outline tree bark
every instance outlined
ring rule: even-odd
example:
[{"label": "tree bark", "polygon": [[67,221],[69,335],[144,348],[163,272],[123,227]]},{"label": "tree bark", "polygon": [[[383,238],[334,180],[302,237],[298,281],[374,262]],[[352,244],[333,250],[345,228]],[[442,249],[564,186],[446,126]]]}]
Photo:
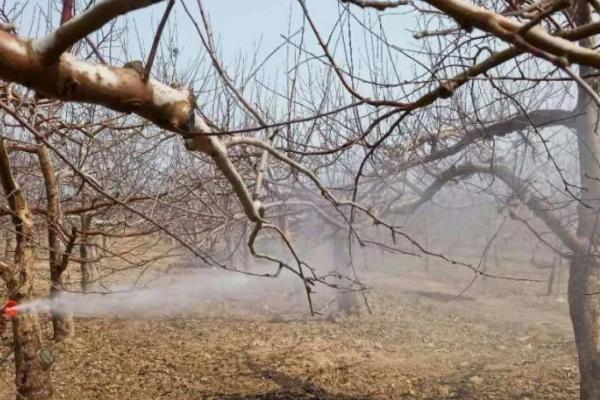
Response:
[{"label": "tree bark", "polygon": [[[342,237],[338,234],[333,236],[332,240],[333,246],[333,261],[335,270],[342,276],[347,276],[352,275],[352,271],[350,269],[350,261],[347,252],[345,249],[345,243]],[[360,310],[358,295],[357,291],[351,291],[339,289],[336,291],[337,305],[337,311],[338,315],[347,315],[358,314]]]},{"label": "tree bark", "polygon": [[548,280],[548,284],[546,292],[546,296],[552,296],[553,292],[554,292],[555,282],[556,272],[557,268],[557,264],[555,262],[550,268],[550,275]]},{"label": "tree bark", "polygon": [[6,236],[5,241],[5,251],[4,249],[5,258],[9,259],[12,252],[13,242],[10,231]]},{"label": "tree bark", "polygon": [[574,331],[579,362],[580,380],[580,400],[600,400],[600,341],[598,321],[598,314],[600,310],[600,266],[597,262],[578,257],[571,262],[568,290],[569,308]]},{"label": "tree bark", "polygon": [[[53,396],[50,375],[48,368],[43,362],[40,356],[42,350],[39,325],[36,316],[33,314],[26,313],[12,319],[12,325],[14,340],[15,358],[16,376],[17,400],[50,400]],[[27,296],[20,301],[28,301]]]},{"label": "tree bark", "polygon": [[[425,208],[424,223],[424,245],[427,250],[431,251],[432,242],[431,237],[431,214],[434,208],[430,205]],[[431,273],[430,272],[430,256],[428,253],[424,255],[424,269],[427,274]]]},{"label": "tree bark", "polygon": [[563,269],[565,269],[566,264],[565,260],[561,257],[557,257],[557,270],[555,280],[555,292],[556,298],[561,299],[562,285]]},{"label": "tree bark", "polygon": [[108,249],[110,246],[110,242],[108,236],[104,235],[102,237],[102,255],[105,256],[108,254]]},{"label": "tree bark", "polygon": [[[16,236],[13,275],[9,280],[5,278],[10,299],[20,302],[26,302],[31,299],[33,286],[33,256],[32,233],[33,224],[30,211],[24,194],[19,187],[13,176],[4,138],[0,137],[0,180],[12,212]],[[32,313],[20,314],[12,320],[15,356],[15,379],[17,395],[17,400],[48,400],[52,398],[52,390],[51,377],[40,356],[42,351],[40,333],[36,315]]]},{"label": "tree bark", "polygon": [[249,237],[249,233],[248,233],[251,228],[247,225],[242,229],[244,229],[243,233],[242,254],[242,261],[244,268],[245,271],[250,271],[252,270],[251,257],[251,253],[248,245]]},{"label": "tree bark", "polygon": [[[65,340],[73,334],[73,319],[71,315],[59,313],[53,311],[52,316],[53,338],[57,343]],[[62,273],[58,274],[54,271],[51,271],[51,282],[50,297],[53,299],[58,298],[62,292],[61,288],[63,284]]]},{"label": "tree bark", "polygon": [[81,276],[81,291],[86,293],[90,290],[94,277],[92,265],[88,260],[90,258],[89,243],[89,238],[86,232],[91,228],[91,217],[85,213],[81,215],[81,225],[82,235],[81,233],[80,256],[81,262],[80,266]]},{"label": "tree bark", "polygon": [[[580,202],[578,206],[578,216],[577,235],[590,244],[577,252],[571,263],[568,290],[568,298],[579,360],[580,378],[580,400],[600,400],[600,338],[599,333],[600,293],[600,263],[588,252],[594,248],[597,241],[597,225],[600,208],[600,181],[596,178],[600,176],[600,167],[597,160],[600,153],[600,141],[597,122],[600,115],[597,107],[588,93],[580,87],[578,95],[577,109],[580,113],[575,123],[578,142],[580,175]],[[586,0],[577,0],[572,11],[573,18],[577,26],[582,26],[592,21],[590,6]],[[584,48],[592,49],[596,43],[592,37],[580,40],[579,45]],[[585,80],[597,93],[599,86],[598,79],[589,78]],[[579,74],[584,77],[595,72],[592,68],[580,67]]]},{"label": "tree bark", "polygon": [[[47,230],[49,263],[51,282],[50,294],[51,298],[56,298],[60,296],[63,288],[63,273],[67,267],[68,257],[61,257],[58,236],[60,222],[62,218],[60,203],[59,183],[53,165],[48,148],[41,144],[37,149],[37,152],[44,180],[47,202],[47,215],[48,225]],[[69,337],[72,333],[72,319],[68,314],[52,312],[53,337],[55,341],[62,341]],[[68,251],[63,254],[67,255]]]}]

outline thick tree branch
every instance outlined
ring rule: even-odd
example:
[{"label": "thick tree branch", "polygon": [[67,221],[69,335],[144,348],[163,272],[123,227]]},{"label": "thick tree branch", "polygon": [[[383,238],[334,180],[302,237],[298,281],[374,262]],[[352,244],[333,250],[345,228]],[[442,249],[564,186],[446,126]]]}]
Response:
[{"label": "thick tree branch", "polygon": [[403,5],[409,4],[409,0],[339,0],[343,3],[349,3],[353,4],[362,8],[373,8],[378,10],[383,11],[389,8],[394,8]]},{"label": "thick tree branch", "polygon": [[551,55],[566,65],[574,63],[591,67],[600,68],[600,53],[594,50],[582,47],[568,40],[552,35],[541,27],[535,26],[525,30],[526,25],[496,13],[462,0],[425,0],[425,1],[456,20],[462,26],[468,29],[476,27],[537,56],[542,56],[542,52]]},{"label": "thick tree branch", "polygon": [[57,62],[62,54],[73,45],[115,18],[128,12],[155,4],[164,0],[102,0],[83,13],[67,21],[46,37],[34,40],[31,47],[33,51],[37,56],[41,57],[46,64],[51,64]]},{"label": "thick tree branch", "polygon": [[[195,112],[195,100],[190,91],[173,88],[153,79],[146,82],[142,73],[130,68],[118,68],[91,64],[79,60],[70,54],[64,53],[55,65],[46,65],[35,53],[27,41],[5,32],[0,32],[0,79],[18,83],[33,89],[49,97],[70,101],[99,104],[117,111],[137,114],[153,122],[163,128],[184,135],[189,146],[210,156],[233,187],[249,219],[253,221],[261,220],[257,206],[253,201],[240,175],[227,156],[226,149],[217,138],[205,135],[212,132],[202,117]],[[130,9],[153,3],[146,0],[133,2],[128,9],[123,8],[123,1],[108,0],[93,8],[98,12],[96,7],[104,7],[109,4],[119,4],[117,12],[122,13]],[[82,14],[65,25],[81,23]],[[111,15],[116,15],[114,9]]]},{"label": "thick tree branch", "polygon": [[73,227],[67,244],[60,260],[60,263],[57,270],[61,273],[65,271],[69,263],[75,244],[77,236],[77,231],[75,227]]},{"label": "thick tree branch", "polygon": [[534,215],[545,223],[563,243],[567,247],[573,251],[581,251],[586,248],[586,243],[573,232],[564,227],[560,219],[551,211],[553,208],[546,200],[532,193],[527,182],[514,175],[510,169],[501,165],[497,165],[466,163],[459,166],[453,166],[441,173],[436,179],[422,194],[418,199],[395,206],[391,207],[390,212],[401,214],[408,214],[414,212],[422,205],[428,201],[447,183],[455,179],[464,178],[476,174],[485,174],[492,175],[499,179],[510,188],[523,204],[527,206]]},{"label": "thick tree branch", "polygon": [[28,42],[9,33],[0,31],[0,79],[24,85],[48,97],[68,101],[100,104],[117,111],[137,114],[168,130],[180,133],[203,133],[211,131],[201,118],[196,119],[193,100],[187,90],[176,89],[153,79],[146,82],[138,71],[130,68],[119,68],[82,62],[67,52],[62,55],[58,63],[48,66],[33,52]]},{"label": "thick tree branch", "polygon": [[[570,128],[572,127],[578,114],[574,111],[552,109],[530,111],[527,116],[520,114],[498,122],[479,127],[475,127],[468,129],[462,133],[457,132],[449,135],[460,139],[450,146],[442,148],[422,158],[412,160],[402,163],[399,167],[400,172],[414,167],[449,157],[458,153],[470,145],[479,140],[486,140],[498,137],[502,137],[532,127],[532,122],[534,127],[541,128],[556,126],[564,126]],[[431,138],[420,138],[412,145],[408,148],[400,149],[402,153],[411,153],[424,145],[424,144],[439,139],[436,137]],[[445,140],[442,136],[439,140]],[[449,137],[446,133],[445,137]]]},{"label": "thick tree branch", "polygon": [[462,178],[473,174],[475,172],[470,172],[470,166],[466,166],[459,167],[452,167],[439,174],[431,185],[430,185],[421,193],[420,197],[411,201],[407,201],[399,204],[391,205],[389,212],[393,214],[411,214],[418,210],[423,205],[429,201],[448,183],[458,178]]}]

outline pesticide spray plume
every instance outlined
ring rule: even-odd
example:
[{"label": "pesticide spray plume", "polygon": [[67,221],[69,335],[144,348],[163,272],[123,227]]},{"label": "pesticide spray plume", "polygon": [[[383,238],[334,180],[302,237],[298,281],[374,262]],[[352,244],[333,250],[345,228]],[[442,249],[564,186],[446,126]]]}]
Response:
[{"label": "pesticide spray plume", "polygon": [[[163,276],[142,287],[129,285],[121,285],[110,287],[108,291],[91,293],[65,292],[54,298],[45,298],[26,303],[16,304],[9,309],[10,313],[29,312],[41,313],[70,314],[77,317],[165,317],[171,317],[183,312],[209,307],[216,302],[233,302],[246,305],[262,305],[268,296],[285,291],[301,284],[295,276],[280,277],[276,279],[259,278],[222,271],[205,269],[197,272]],[[303,292],[298,291],[301,298]]]}]

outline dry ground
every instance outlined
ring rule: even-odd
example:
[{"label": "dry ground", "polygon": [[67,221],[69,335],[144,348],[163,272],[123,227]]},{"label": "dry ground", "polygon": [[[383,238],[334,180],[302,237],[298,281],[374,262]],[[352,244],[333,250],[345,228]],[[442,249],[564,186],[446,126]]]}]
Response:
[{"label": "dry ground", "polygon": [[[171,318],[126,320],[115,318],[77,320],[77,335],[67,343],[57,345],[47,344],[57,359],[52,369],[57,398],[86,400],[141,399],[199,400],[318,399],[575,399],[578,382],[574,347],[564,300],[530,293],[543,293],[543,285],[493,281],[486,290],[478,283],[462,297],[452,300],[468,281],[468,275],[432,276],[405,270],[394,275],[375,273],[371,279],[375,288],[370,296],[373,313],[334,321],[307,317],[305,305],[296,304],[294,310],[281,311],[280,307],[288,297],[284,287],[267,293],[262,303],[254,304],[214,302],[187,314]],[[0,365],[0,399],[13,399],[12,362]]]}]

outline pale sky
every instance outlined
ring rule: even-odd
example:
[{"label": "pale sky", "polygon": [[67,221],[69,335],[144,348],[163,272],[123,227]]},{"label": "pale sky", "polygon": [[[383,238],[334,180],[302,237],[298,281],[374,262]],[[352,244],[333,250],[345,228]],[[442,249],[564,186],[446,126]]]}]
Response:
[{"label": "pale sky", "polygon": [[[226,63],[232,63],[240,54],[251,55],[260,46],[259,54],[266,55],[283,41],[281,36],[288,33],[291,19],[292,32],[298,29],[302,22],[300,9],[297,0],[204,0],[212,21],[214,33],[219,43],[219,49]],[[357,18],[372,24],[377,23],[377,17],[381,16],[388,41],[403,48],[416,46],[409,30],[414,29],[415,23],[413,15],[406,15],[407,7],[385,13],[371,11],[365,12],[357,7],[350,7]],[[132,57],[140,58],[137,43],[143,43],[146,52],[152,42],[154,30],[158,24],[166,5],[166,0],[156,5],[130,13],[127,18],[140,34],[130,32],[128,50]],[[19,20],[20,34],[24,36],[40,36],[51,27],[44,24],[45,16],[40,15],[40,9],[45,13],[49,6],[55,10],[51,13],[52,26],[57,26],[60,17],[59,8],[60,0],[16,0],[15,4],[25,4],[25,11]],[[175,30],[182,55],[187,59],[193,59],[199,48],[198,37],[180,3],[185,3],[195,17],[199,16],[196,0],[178,0],[171,21]],[[339,11],[347,6],[335,0],[307,0],[308,8],[325,37],[338,20]],[[365,47],[364,38],[358,35],[354,39],[353,45],[357,52]],[[307,31],[307,45],[316,50],[316,40],[313,34]],[[87,4],[89,0],[76,0],[77,5]],[[283,59],[275,57],[274,63]],[[284,51],[279,57],[285,57]]]}]

